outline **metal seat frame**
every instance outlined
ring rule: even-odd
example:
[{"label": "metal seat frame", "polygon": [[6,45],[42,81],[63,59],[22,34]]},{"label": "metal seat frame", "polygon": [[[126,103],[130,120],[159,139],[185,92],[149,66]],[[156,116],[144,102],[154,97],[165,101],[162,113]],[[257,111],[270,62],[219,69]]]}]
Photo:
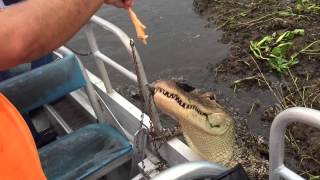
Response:
[{"label": "metal seat frame", "polygon": [[[59,49],[55,50],[55,54],[62,58],[69,55],[74,55],[74,56],[79,64],[84,78],[86,83],[85,87],[86,93],[83,95],[89,98],[88,99],[92,107],[93,112],[94,111],[92,115],[97,119],[98,123],[108,123],[110,122],[106,120],[98,98],[98,95],[89,79],[86,69],[83,66],[81,62],[77,56],[72,52],[66,48],[64,47],[60,47]],[[114,170],[118,167],[122,165],[132,159],[134,154],[131,152],[121,157],[102,168],[97,171],[89,176],[88,178],[93,179],[97,179],[105,175]],[[52,114],[50,115],[54,115],[57,117],[55,119],[68,134],[72,132],[67,124],[61,117],[57,116],[57,112],[49,105],[45,105],[45,108]],[[120,134],[125,135],[121,130],[122,129],[117,128]],[[84,91],[78,90],[79,92],[83,92]],[[71,94],[74,93],[73,91]]]}]

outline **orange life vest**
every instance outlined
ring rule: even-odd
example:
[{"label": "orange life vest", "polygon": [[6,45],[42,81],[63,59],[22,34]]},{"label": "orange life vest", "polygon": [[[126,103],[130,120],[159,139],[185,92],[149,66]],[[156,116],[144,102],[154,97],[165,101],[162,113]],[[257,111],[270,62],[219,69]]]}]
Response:
[{"label": "orange life vest", "polygon": [[7,100],[5,96],[0,93],[0,179],[7,180],[17,180],[21,179],[26,180],[42,180],[46,179],[46,178],[42,169],[37,149],[31,134],[28,127],[26,123],[20,114],[12,104]]}]

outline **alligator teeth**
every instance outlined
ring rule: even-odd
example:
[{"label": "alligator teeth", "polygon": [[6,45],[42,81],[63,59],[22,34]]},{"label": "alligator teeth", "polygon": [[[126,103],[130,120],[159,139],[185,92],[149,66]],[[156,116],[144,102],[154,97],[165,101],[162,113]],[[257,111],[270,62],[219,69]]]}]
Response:
[{"label": "alligator teeth", "polygon": [[194,105],[190,105],[184,102],[180,98],[177,94],[171,93],[161,88],[159,88],[155,90],[155,92],[159,92],[166,96],[167,97],[173,99],[182,107],[187,109],[191,109],[195,110],[198,114],[205,116],[209,116],[207,114],[203,112]]}]

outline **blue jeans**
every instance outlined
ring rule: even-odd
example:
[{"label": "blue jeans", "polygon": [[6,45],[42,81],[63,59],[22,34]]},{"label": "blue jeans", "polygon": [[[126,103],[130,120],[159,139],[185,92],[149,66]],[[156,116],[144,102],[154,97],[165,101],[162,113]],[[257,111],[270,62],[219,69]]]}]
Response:
[{"label": "blue jeans", "polygon": [[[20,69],[15,68],[3,71],[0,71],[0,82],[15,76],[27,71],[34,69],[41,66],[49,63],[53,61],[53,56],[54,55],[50,54],[39,59],[34,61],[31,63],[29,63],[22,65],[18,68]],[[23,116],[32,134],[35,141],[37,142],[39,138],[39,134],[32,123],[29,113],[25,113],[27,114],[23,114]]]}]

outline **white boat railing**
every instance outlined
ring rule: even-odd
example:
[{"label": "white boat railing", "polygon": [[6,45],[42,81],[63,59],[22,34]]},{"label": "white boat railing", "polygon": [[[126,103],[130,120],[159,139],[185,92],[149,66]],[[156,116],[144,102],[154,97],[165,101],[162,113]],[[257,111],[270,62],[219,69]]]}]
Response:
[{"label": "white boat railing", "polygon": [[291,170],[287,168],[284,164],[284,159],[285,137],[285,133],[286,127],[290,124],[295,122],[302,123],[318,128],[320,131],[320,111],[312,109],[300,107],[288,108],[290,109],[285,110],[278,115],[276,117],[273,122],[271,126],[269,144],[270,169],[269,176],[269,180],[279,180],[281,177],[288,180],[303,180],[303,178]]},{"label": "white boat railing", "polygon": [[[89,44],[90,48],[95,59],[96,64],[99,71],[102,77],[101,77],[108,93],[112,93],[112,86],[106,70],[104,64],[105,63],[111,66],[134,82],[138,84],[145,103],[145,107],[149,115],[156,133],[160,133],[162,128],[156,108],[153,99],[150,94],[148,86],[148,82],[141,60],[140,56],[136,48],[135,48],[133,40],[128,37],[121,29],[109,22],[97,16],[93,16],[88,24],[86,25],[85,30]],[[91,24],[94,23],[103,28],[109,31],[119,38],[122,43],[125,47],[128,53],[132,58],[132,62],[135,66],[136,74],[133,73],[111,59],[101,52],[95,38]]]},{"label": "white boat railing", "polygon": [[[128,132],[126,136],[132,142],[134,142],[135,133],[139,131],[142,122],[146,128],[151,128],[149,121],[151,120],[155,130],[161,129],[161,125],[159,119],[153,99],[147,86],[148,83],[139,54],[135,47],[131,45],[132,41],[120,28],[109,22],[97,16],[93,16],[88,24],[84,28],[89,44],[93,56],[99,72],[99,77],[95,76],[94,74],[87,70],[87,72],[91,82],[102,92],[106,95],[104,102],[109,112],[113,113],[120,123]],[[101,52],[96,41],[94,32],[92,26],[94,24],[102,28],[118,37],[131,57],[132,55],[132,62],[135,66],[136,74],[128,70]],[[139,88],[142,89],[145,102],[150,106],[146,108],[150,116],[146,115],[142,116],[143,112],[115,91],[113,89],[105,65],[109,65],[125,76],[129,79],[138,84]],[[158,151],[162,158],[171,166],[186,162],[203,160],[198,155],[194,154],[189,147],[177,138],[173,138],[162,145]],[[79,98],[81,96],[80,92],[71,94],[72,97],[83,107],[92,112],[89,108],[84,107],[83,99]],[[133,53],[134,51],[135,58],[133,58]]]}]

